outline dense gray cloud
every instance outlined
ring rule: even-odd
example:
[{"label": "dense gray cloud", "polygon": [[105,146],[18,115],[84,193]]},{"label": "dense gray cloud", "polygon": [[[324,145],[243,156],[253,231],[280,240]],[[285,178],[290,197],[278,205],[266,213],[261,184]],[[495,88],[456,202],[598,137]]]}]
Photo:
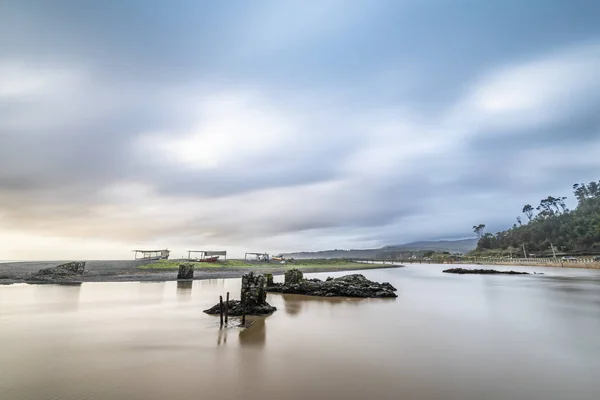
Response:
[{"label": "dense gray cloud", "polygon": [[[524,203],[534,203],[549,195],[568,195],[573,182],[597,180],[600,169],[600,30],[596,20],[600,7],[589,2],[501,2],[397,1],[247,2],[208,5],[200,2],[79,2],[57,1],[4,2],[0,6],[0,240],[0,258],[80,257],[73,245],[90,256],[126,257],[132,245],[169,246],[177,251],[196,245],[227,247],[238,253],[253,247],[269,251],[380,246],[415,240],[471,236],[470,226],[483,222],[493,231],[510,227]],[[43,250],[33,253],[28,248],[30,242]]]}]

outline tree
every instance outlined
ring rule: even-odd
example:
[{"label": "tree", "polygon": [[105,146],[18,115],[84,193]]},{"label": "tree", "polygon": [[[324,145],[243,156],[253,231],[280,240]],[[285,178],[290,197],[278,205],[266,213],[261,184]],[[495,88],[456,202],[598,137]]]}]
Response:
[{"label": "tree", "polygon": [[526,224],[522,224],[522,217],[516,217],[516,223],[508,229],[495,234],[485,233],[483,229],[485,225],[481,224],[473,227],[479,238],[477,249],[484,250],[492,250],[501,254],[508,254],[521,247],[524,242],[529,251],[551,255],[551,244],[558,250],[566,252],[576,252],[580,254],[600,254],[600,181],[587,184],[573,184],[573,191],[578,202],[577,206],[572,210],[568,209],[565,202],[567,198],[562,196],[549,196],[541,200],[537,209],[539,213],[535,216],[532,205],[527,204],[522,208],[522,212],[530,221]]},{"label": "tree", "polygon": [[477,235],[478,239],[482,239],[481,238],[483,235],[485,226],[484,224],[480,224],[476,226],[473,226],[473,230]]},{"label": "tree", "polygon": [[560,197],[562,198],[558,199],[558,203],[562,210],[562,213],[568,212],[569,210],[566,205],[565,203],[566,197]]},{"label": "tree", "polygon": [[527,217],[530,222],[532,219],[534,210],[532,206],[528,204],[527,204],[523,207],[522,211]]}]

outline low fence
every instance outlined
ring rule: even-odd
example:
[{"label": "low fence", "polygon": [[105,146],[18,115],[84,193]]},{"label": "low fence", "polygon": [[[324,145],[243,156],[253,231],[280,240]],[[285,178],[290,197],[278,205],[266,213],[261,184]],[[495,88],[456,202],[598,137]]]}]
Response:
[{"label": "low fence", "polygon": [[570,266],[574,267],[583,266],[600,266],[600,261],[592,257],[579,257],[575,259],[549,258],[477,258],[449,259],[441,260],[412,258],[410,259],[385,260],[381,259],[356,259],[351,261],[372,264],[494,264],[517,265],[543,265]]}]

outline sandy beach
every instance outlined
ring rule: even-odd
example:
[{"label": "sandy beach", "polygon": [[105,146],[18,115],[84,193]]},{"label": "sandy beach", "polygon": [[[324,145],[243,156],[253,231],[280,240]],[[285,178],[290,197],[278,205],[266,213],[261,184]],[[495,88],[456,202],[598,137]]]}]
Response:
[{"label": "sandy beach", "polygon": [[[177,269],[155,269],[149,268],[151,261],[116,260],[95,260],[86,262],[85,274],[72,278],[67,278],[51,283],[102,282],[125,282],[144,281],[148,282],[173,281],[177,279]],[[353,263],[348,263],[341,265],[302,265],[301,263],[284,265],[278,264],[256,264],[256,266],[230,267],[226,266],[220,267],[205,267],[199,263],[195,263],[194,280],[232,278],[238,278],[250,271],[258,273],[270,273],[274,275],[284,274],[286,270],[294,267],[306,272],[330,272],[403,267],[401,265],[392,265]],[[16,262],[0,263],[0,284],[31,283],[42,283],[31,279],[32,274],[44,268],[54,267],[69,261],[32,261],[30,262]]]}]

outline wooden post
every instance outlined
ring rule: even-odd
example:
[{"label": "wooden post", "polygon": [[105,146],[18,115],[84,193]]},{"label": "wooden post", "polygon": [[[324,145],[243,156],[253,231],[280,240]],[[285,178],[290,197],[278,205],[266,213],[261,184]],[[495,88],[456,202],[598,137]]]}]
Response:
[{"label": "wooden post", "polygon": [[220,297],[220,325],[222,328],[223,324],[223,300],[221,295]]},{"label": "wooden post", "polygon": [[242,297],[242,325],[245,325],[246,321],[246,297],[245,292]]},{"label": "wooden post", "polygon": [[229,292],[227,292],[226,296],[225,313],[225,324],[228,324],[228,317],[229,299]]}]

